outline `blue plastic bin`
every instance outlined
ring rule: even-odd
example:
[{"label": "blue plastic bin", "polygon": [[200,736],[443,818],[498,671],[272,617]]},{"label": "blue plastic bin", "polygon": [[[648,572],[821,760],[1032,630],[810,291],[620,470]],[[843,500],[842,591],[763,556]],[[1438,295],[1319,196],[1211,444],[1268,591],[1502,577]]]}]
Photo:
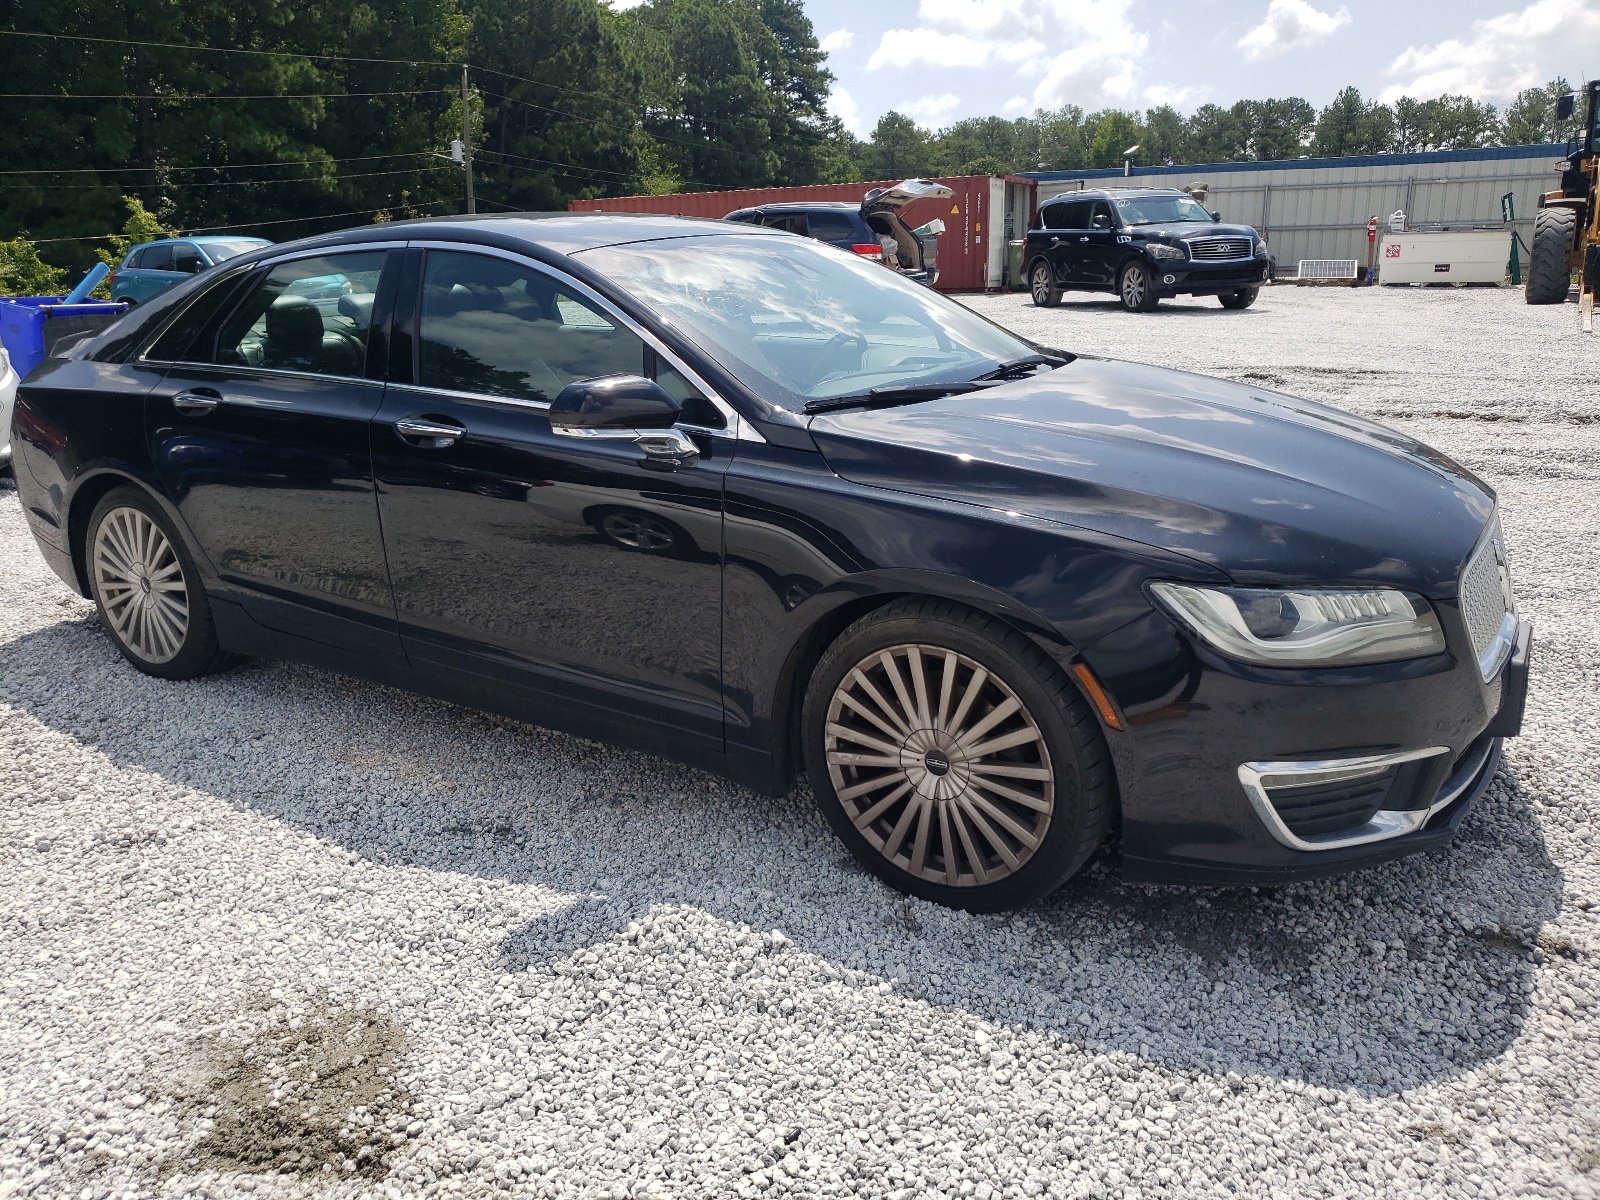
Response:
[{"label": "blue plastic bin", "polygon": [[87,332],[99,332],[127,310],[128,305],[109,302],[92,302],[65,304],[60,296],[0,298],[0,338],[18,375],[25,378],[56,343],[66,337]]}]

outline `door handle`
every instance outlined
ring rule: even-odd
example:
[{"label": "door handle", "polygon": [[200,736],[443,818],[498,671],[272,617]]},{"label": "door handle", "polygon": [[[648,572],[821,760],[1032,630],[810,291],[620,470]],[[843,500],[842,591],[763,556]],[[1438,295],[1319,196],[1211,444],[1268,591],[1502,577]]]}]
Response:
[{"label": "door handle", "polygon": [[657,431],[637,431],[634,438],[635,445],[645,456],[642,465],[649,469],[668,471],[674,471],[692,467],[699,461],[700,451],[692,439],[679,428]]},{"label": "door handle", "polygon": [[1090,241],[1090,237],[1084,236],[1079,238],[1079,243],[1087,243]]},{"label": "door handle", "polygon": [[423,448],[436,449],[447,448],[466,433],[466,429],[457,423],[418,418],[407,418],[395,422],[394,426],[399,436],[405,439],[419,439]]},{"label": "door handle", "polygon": [[184,414],[196,416],[206,415],[216,409],[220,402],[220,396],[203,390],[191,390],[178,393],[171,399],[175,409]]}]

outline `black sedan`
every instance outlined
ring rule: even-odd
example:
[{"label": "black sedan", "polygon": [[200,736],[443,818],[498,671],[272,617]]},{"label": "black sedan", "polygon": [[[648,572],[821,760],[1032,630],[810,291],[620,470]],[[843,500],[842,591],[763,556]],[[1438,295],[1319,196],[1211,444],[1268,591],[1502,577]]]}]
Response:
[{"label": "black sedan", "polygon": [[780,795],[805,771],[825,815],[859,859],[893,886],[954,906],[999,910],[1048,894],[1119,831],[1122,870],[1129,879],[1264,884],[1337,871],[1442,845],[1495,773],[1502,739],[1520,729],[1530,630],[1515,612],[1493,492],[1439,453],[1369,421],[1268,391],[1036,346],[847,251],[757,227],[631,214],[426,221],[379,226],[263,250],[195,278],[37,369],[20,389],[15,426],[17,487],[40,549],[62,579],[94,601],[116,646],[137,669],[168,679],[196,677],[243,655],[296,659],[672,757]]}]

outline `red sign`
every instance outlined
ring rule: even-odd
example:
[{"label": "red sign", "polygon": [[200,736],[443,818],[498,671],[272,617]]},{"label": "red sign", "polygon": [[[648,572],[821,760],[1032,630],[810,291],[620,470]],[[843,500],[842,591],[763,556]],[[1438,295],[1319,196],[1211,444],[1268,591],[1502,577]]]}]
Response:
[{"label": "red sign", "polygon": [[1388,243],[1385,248],[1385,258],[1399,258],[1401,255],[1401,247],[1400,243]]}]

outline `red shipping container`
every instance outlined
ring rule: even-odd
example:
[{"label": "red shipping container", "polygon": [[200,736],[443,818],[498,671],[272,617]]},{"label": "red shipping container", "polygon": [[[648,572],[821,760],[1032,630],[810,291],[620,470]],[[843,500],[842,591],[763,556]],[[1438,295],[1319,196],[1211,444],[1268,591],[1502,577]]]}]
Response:
[{"label": "red shipping container", "polygon": [[[1003,287],[1006,239],[1024,237],[1032,212],[1034,181],[1014,176],[966,176],[935,179],[954,193],[950,198],[915,201],[900,211],[901,220],[914,229],[936,218],[944,220],[945,231],[937,240],[938,290],[951,292],[993,290]],[[890,181],[616,197],[569,201],[569,211],[643,212],[718,219],[735,210],[767,204],[816,201],[859,203],[868,191],[900,181]]]}]

